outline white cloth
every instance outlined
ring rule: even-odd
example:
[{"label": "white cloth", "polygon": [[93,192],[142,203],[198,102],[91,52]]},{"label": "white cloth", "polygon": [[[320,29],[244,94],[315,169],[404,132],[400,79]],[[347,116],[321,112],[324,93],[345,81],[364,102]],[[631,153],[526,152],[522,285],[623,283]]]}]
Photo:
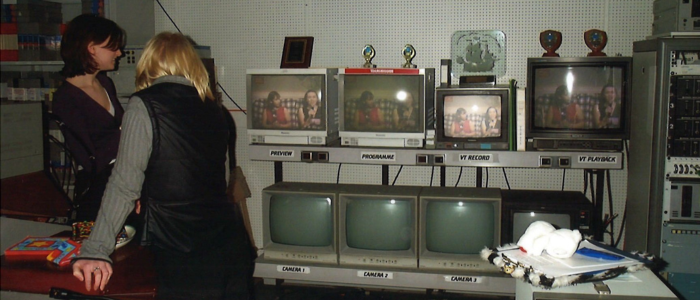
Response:
[{"label": "white cloth", "polygon": [[542,221],[536,221],[531,224],[516,244],[530,255],[539,256],[543,251],[547,251],[547,254],[559,258],[566,258],[571,257],[578,248],[578,244],[582,240],[582,236],[578,230],[562,229],[558,230],[548,222]]}]

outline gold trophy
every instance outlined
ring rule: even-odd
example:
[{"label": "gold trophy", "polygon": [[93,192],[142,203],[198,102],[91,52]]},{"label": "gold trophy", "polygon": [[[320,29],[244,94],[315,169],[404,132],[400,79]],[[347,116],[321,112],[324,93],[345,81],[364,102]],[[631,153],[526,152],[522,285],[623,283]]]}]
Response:
[{"label": "gold trophy", "polygon": [[547,30],[540,33],[540,44],[547,52],[542,55],[544,57],[559,57],[559,54],[555,53],[555,52],[560,46],[562,42],[562,36],[561,32],[552,30]]},{"label": "gold trophy", "polygon": [[403,56],[406,61],[402,66],[402,68],[417,68],[417,66],[416,65],[411,63],[412,59],[415,57],[416,53],[415,49],[412,45],[408,44],[407,44],[403,47],[402,54]]},{"label": "gold trophy", "polygon": [[365,68],[376,68],[376,65],[372,64],[371,60],[373,59],[375,55],[375,51],[372,45],[366,44],[368,45],[365,45],[362,51],[362,56],[364,57],[365,61],[364,65],[362,66]]},{"label": "gold trophy", "polygon": [[584,40],[588,48],[592,50],[587,56],[608,56],[601,50],[604,49],[607,43],[607,36],[606,32],[601,30],[596,29],[592,29],[584,32]]}]

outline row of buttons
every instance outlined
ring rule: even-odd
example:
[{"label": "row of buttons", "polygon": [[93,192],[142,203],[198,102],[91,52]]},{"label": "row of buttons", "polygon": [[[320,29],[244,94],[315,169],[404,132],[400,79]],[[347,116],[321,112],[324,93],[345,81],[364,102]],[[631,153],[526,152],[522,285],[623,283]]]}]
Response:
[{"label": "row of buttons", "polygon": [[677,165],[679,164],[674,164],[674,169],[673,174],[699,174],[700,166],[700,165],[693,165],[685,164]]}]

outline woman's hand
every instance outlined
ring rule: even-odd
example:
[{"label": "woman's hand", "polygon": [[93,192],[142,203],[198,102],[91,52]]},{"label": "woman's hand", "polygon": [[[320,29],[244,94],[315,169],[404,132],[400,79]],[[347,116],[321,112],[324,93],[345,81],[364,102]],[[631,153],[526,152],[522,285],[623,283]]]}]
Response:
[{"label": "woman's hand", "polygon": [[78,280],[85,282],[86,291],[96,290],[98,289],[104,291],[105,288],[113,272],[111,264],[103,260],[81,259],[76,261],[72,264],[73,274]]}]

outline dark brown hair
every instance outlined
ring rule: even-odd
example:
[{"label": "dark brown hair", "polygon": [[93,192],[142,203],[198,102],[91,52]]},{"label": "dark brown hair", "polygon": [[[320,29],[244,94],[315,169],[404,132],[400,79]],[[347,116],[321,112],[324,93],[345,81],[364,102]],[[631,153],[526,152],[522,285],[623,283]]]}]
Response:
[{"label": "dark brown hair", "polygon": [[97,71],[97,65],[87,48],[90,43],[101,44],[108,40],[107,48],[113,50],[122,49],[125,44],[126,35],[123,29],[118,26],[115,22],[105,18],[90,14],[84,14],[76,17],[69,22],[62,37],[61,44],[61,54],[64,64],[62,75],[69,78],[80,75],[91,74]]}]

